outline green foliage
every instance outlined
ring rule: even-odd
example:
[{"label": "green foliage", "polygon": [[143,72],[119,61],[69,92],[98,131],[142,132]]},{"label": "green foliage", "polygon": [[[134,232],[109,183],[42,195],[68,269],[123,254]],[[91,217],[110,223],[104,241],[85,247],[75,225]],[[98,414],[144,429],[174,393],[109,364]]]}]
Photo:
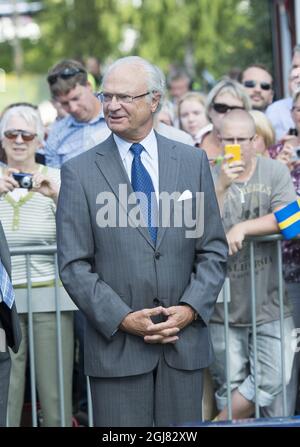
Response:
[{"label": "green foliage", "polygon": [[[70,0],[41,0],[44,8],[34,19],[40,24],[42,36],[38,42],[22,40],[24,55],[24,72],[44,73],[60,59],[67,57],[83,58],[88,55],[95,55],[103,61],[110,60],[125,54],[121,52],[120,46],[126,28],[130,27],[136,31],[138,37],[130,54],[137,54],[149,59],[166,71],[173,65],[185,65],[197,79],[201,79],[201,70],[206,69],[218,78],[234,67],[243,67],[254,61],[264,63],[272,67],[271,36],[268,0],[139,0]],[[13,52],[10,44],[4,42],[0,47],[0,66],[7,71],[12,70]]]},{"label": "green foliage", "polygon": [[6,76],[5,85],[5,91],[0,91],[0,112],[6,106],[14,102],[21,102],[25,101],[37,105],[44,100],[49,99],[49,92],[47,84],[44,76],[40,75],[36,75],[30,74],[24,75],[20,78],[17,78],[14,74],[10,74]]}]

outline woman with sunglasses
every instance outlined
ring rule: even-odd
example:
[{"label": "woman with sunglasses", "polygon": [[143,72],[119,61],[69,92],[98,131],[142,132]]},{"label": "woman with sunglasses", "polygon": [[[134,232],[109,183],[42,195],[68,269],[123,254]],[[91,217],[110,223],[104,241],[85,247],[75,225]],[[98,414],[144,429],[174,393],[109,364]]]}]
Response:
[{"label": "woman with sunglasses", "polygon": [[[35,160],[35,152],[41,145],[45,134],[38,110],[28,105],[18,105],[5,109],[0,122],[0,138],[6,161],[6,167],[0,167],[0,211],[1,221],[10,247],[51,245],[56,243],[55,212],[60,183],[60,175],[59,170],[37,164]],[[35,312],[33,316],[34,355],[39,400],[42,408],[43,426],[60,426],[59,390],[57,376],[56,327],[56,312]],[[12,367],[9,394],[8,419],[9,426],[19,426],[23,406],[28,339],[28,320],[26,312],[20,315],[23,338],[18,354],[12,353]],[[66,426],[71,425],[72,413],[72,378],[73,356],[73,312],[61,312],[63,370],[64,376],[65,420]],[[41,300],[46,299],[46,295],[51,293],[55,278],[55,267],[52,255],[31,255],[30,266],[32,293]],[[25,255],[12,256],[12,281],[16,292],[27,287],[26,260]]]},{"label": "woman with sunglasses", "polygon": [[229,78],[225,78],[217,83],[209,93],[207,97],[206,106],[206,115],[212,126],[212,130],[203,135],[199,146],[206,151],[211,165],[214,165],[223,154],[220,141],[218,136],[222,119],[228,111],[235,109],[243,109],[249,111],[251,108],[250,100],[242,85],[236,81]]}]

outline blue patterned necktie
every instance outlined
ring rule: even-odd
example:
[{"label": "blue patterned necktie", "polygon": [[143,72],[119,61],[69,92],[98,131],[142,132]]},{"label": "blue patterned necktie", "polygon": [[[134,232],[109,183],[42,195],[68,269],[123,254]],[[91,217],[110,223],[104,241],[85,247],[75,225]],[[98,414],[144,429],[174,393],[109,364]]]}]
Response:
[{"label": "blue patterned necktie", "polygon": [[138,143],[134,143],[130,148],[134,156],[132,163],[131,174],[131,181],[133,189],[136,193],[140,192],[144,194],[145,200],[144,200],[138,196],[138,199],[140,199],[140,203],[139,203],[142,214],[148,227],[149,232],[154,244],[156,243],[157,233],[158,210],[153,183],[149,174],[141,160],[141,154],[144,149],[142,145]]},{"label": "blue patterned necktie", "polygon": [[12,284],[5,268],[0,259],[0,293],[4,302],[5,302],[7,306],[11,309],[14,301],[15,300],[15,296]]}]

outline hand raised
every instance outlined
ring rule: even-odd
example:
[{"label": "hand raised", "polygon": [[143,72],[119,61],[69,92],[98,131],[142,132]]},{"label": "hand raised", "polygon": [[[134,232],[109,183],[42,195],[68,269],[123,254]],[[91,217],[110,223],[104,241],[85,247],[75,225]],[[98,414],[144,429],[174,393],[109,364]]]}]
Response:
[{"label": "hand raised", "polygon": [[226,154],[224,157],[221,168],[218,180],[217,181],[217,187],[222,190],[224,190],[230,186],[234,180],[235,180],[243,173],[245,169],[245,165],[244,161],[240,161],[228,162],[230,158],[230,154]]},{"label": "hand raised", "polygon": [[0,194],[3,194],[14,190],[14,189],[19,187],[18,183],[12,176],[13,173],[17,173],[20,172],[16,169],[12,168],[8,168],[5,173],[5,175],[1,178],[0,179]]},{"label": "hand raised", "polygon": [[55,180],[50,177],[39,172],[36,172],[33,176],[32,180],[33,184],[33,186],[32,191],[41,193],[42,194],[47,197],[51,198],[55,201],[56,201],[58,196],[59,190],[59,186],[55,181]]}]

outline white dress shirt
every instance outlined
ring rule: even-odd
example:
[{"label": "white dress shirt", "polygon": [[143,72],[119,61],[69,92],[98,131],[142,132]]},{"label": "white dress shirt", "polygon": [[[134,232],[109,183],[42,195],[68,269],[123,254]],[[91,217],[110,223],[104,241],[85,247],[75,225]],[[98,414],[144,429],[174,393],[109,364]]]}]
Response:
[{"label": "white dress shirt", "polygon": [[[159,197],[159,179],[158,158],[158,154],[157,141],[153,128],[148,135],[143,140],[139,142],[145,149],[141,154],[141,160],[144,166],[147,170],[151,178],[154,188],[156,194],[157,202]],[[115,134],[113,134],[113,137],[117,146],[124,166],[131,183],[131,169],[133,158],[133,154],[130,150],[132,143],[125,140],[121,138]]]}]

